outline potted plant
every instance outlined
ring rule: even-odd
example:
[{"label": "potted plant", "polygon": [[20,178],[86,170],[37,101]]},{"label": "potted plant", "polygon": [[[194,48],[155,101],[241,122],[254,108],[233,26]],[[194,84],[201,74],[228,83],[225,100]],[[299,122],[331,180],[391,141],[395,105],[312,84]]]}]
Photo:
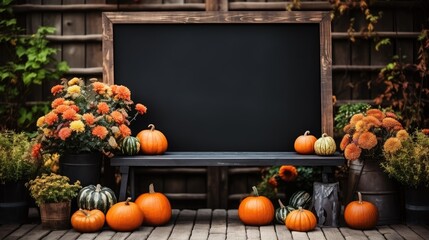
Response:
[{"label": "potted plant", "polygon": [[[132,134],[129,125],[138,115],[146,113],[146,107],[141,103],[134,104],[131,98],[131,92],[127,87],[120,85],[110,85],[91,79],[88,85],[80,78],[73,78],[69,80],[63,78],[61,84],[52,87],[51,92],[55,98],[51,104],[51,109],[48,113],[37,120],[38,134],[33,151],[38,152],[42,155],[59,153],[60,173],[67,176],[73,181],[79,180],[85,186],[99,183],[100,169],[100,163],[103,155],[110,157],[119,152],[121,141]],[[128,113],[134,110],[136,113],[132,116]]]},{"label": "potted plant", "polygon": [[[422,131],[415,130],[409,137],[404,140],[399,139],[395,137],[388,141],[383,151],[386,161],[381,163],[383,169],[389,176],[395,179],[404,186],[405,198],[405,207],[406,219],[408,223],[429,223],[429,140],[429,136]],[[429,133],[427,129],[424,131]]]},{"label": "potted plant", "polygon": [[30,191],[30,195],[35,199],[36,203],[40,208],[40,215],[43,227],[51,229],[65,229],[69,228],[71,207],[71,200],[76,197],[81,186],[79,180],[72,184],[71,185],[68,177],[53,173],[49,174],[43,174],[28,182],[28,187]]},{"label": "potted plant", "polygon": [[37,169],[37,164],[33,160],[30,153],[31,147],[31,141],[27,134],[23,132],[19,133],[12,131],[0,131],[0,203],[6,203],[0,205],[0,224],[7,223],[22,223],[26,222],[28,215],[28,210],[29,206],[28,201],[28,192],[25,186],[25,182],[34,177]]},{"label": "potted plant", "polygon": [[379,210],[379,224],[391,224],[401,222],[400,211],[391,211],[392,208],[399,208],[400,206],[398,186],[396,182],[388,177],[381,167],[381,163],[385,161],[383,153],[383,148],[391,137],[397,137],[403,139],[408,136],[408,132],[404,129],[397,116],[394,112],[384,109],[370,108],[366,112],[353,115],[348,123],[344,128],[345,133],[340,143],[340,147],[349,163],[348,186],[349,191],[347,192],[346,203],[350,203],[357,192],[361,192],[364,200],[375,203]]}]

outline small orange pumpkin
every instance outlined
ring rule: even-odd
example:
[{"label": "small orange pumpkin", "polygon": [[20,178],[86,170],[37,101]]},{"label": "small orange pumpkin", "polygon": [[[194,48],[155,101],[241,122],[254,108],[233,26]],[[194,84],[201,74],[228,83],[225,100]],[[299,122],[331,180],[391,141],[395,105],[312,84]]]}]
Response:
[{"label": "small orange pumpkin", "polygon": [[131,202],[131,198],[127,198],[127,201],[119,202],[113,205],[108,211],[106,215],[106,222],[110,228],[116,231],[132,231],[138,228],[142,225],[144,218],[143,214],[137,204]]},{"label": "small orange pumpkin", "polygon": [[295,142],[294,143],[294,148],[297,153],[302,154],[314,154],[314,145],[317,140],[317,138],[313,135],[310,134],[310,131],[306,131],[304,134],[296,138]]},{"label": "small orange pumpkin", "polygon": [[286,228],[292,231],[296,231],[305,232],[313,230],[316,226],[317,225],[317,221],[316,217],[313,212],[310,211],[302,208],[303,207],[300,207],[296,210],[294,210],[289,213],[286,218],[285,223]]},{"label": "small orange pumpkin", "polygon": [[149,124],[149,129],[146,129],[139,132],[136,136],[140,142],[140,146],[141,150],[144,154],[153,155],[157,155],[162,154],[167,150],[168,144],[167,138],[165,136],[161,131],[155,129],[155,127],[153,124]]},{"label": "small orange pumpkin", "polygon": [[271,201],[267,197],[263,196],[259,196],[257,189],[255,186],[252,187],[254,196],[249,196],[243,199],[239,205],[238,212],[239,219],[246,225],[252,225],[256,226],[269,224],[273,221],[274,217],[274,207]]},{"label": "small orange pumpkin", "polygon": [[80,209],[73,213],[73,214],[71,218],[71,224],[74,230],[79,231],[77,232],[85,233],[96,232],[102,229],[105,223],[105,217],[104,213],[100,210],[96,209],[90,210],[86,210]]},{"label": "small orange pumpkin", "polygon": [[135,202],[140,208],[143,213],[145,220],[145,224],[153,226],[157,226],[165,224],[169,221],[172,215],[172,211],[170,203],[168,199],[163,193],[155,192],[153,184],[149,184],[149,192],[141,194],[136,200]]},{"label": "small orange pumpkin", "polygon": [[378,219],[378,209],[373,203],[366,201],[362,201],[362,196],[360,192],[358,192],[358,200],[350,202],[346,207],[344,211],[344,218],[347,225],[351,228],[362,230],[371,229],[375,227],[377,223]]}]

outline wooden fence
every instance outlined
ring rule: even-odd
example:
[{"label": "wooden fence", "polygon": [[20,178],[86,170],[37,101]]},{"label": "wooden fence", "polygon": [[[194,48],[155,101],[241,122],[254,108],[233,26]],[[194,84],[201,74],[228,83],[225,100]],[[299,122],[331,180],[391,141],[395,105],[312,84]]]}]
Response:
[{"label": "wooden fence", "polygon": [[[53,45],[61,50],[58,59],[67,61],[70,67],[69,77],[75,76],[87,79],[91,77],[102,78],[101,13],[105,11],[284,11],[288,2],[273,0],[269,1],[185,0],[55,0],[19,0],[13,9],[30,34],[41,25],[54,26],[57,30],[55,35],[49,37]],[[355,29],[359,30],[366,25],[364,17],[359,10],[354,10],[332,21],[333,65],[333,92],[339,104],[354,101],[362,101],[369,102],[377,93],[377,89],[368,89],[368,82],[375,79],[380,69],[391,61],[392,56],[399,54],[406,55],[409,62],[415,61],[417,53],[417,37],[421,28],[420,24],[427,18],[428,10],[423,8],[424,1],[376,1],[371,7],[372,12],[382,11],[383,15],[376,27],[377,36],[390,38],[392,44],[376,52],[374,39],[355,34],[356,41],[352,43],[347,32],[350,18],[355,18]],[[221,194],[223,200],[207,206],[214,208],[218,207],[227,208],[237,207],[238,200],[260,180],[260,168],[243,168],[210,168],[155,168],[141,169],[137,172],[140,177],[136,187],[144,192],[150,182],[154,182],[158,190],[166,193],[177,207],[197,208],[206,207],[215,194]],[[301,0],[301,11],[317,10],[330,11],[332,8],[328,1]],[[36,100],[46,100],[49,95],[50,84],[41,89],[35,96]],[[221,184],[209,180],[209,179],[224,179],[223,185],[214,189],[224,189],[221,193],[211,193],[212,184]]]}]

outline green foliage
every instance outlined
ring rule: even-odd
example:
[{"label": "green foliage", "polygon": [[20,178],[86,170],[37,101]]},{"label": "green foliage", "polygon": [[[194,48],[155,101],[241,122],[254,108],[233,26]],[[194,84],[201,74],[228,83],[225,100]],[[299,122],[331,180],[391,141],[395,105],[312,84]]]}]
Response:
[{"label": "green foliage", "polygon": [[338,109],[337,113],[336,113],[334,118],[335,126],[335,130],[336,130],[341,133],[343,132],[343,128],[349,123],[351,117],[356,114],[359,113],[363,113],[367,111],[371,106],[369,104],[365,103],[349,103],[347,104],[341,105]]},{"label": "green foliage", "polygon": [[[55,32],[55,28],[51,27],[40,26],[35,33],[29,36],[23,35],[24,30],[17,25],[17,21],[13,14],[11,6],[12,0],[2,1],[0,8],[0,45],[4,59],[0,64],[0,129],[15,129],[28,130],[28,126],[34,126],[34,122],[36,118],[32,118],[33,114],[40,116],[40,110],[46,110],[43,105],[29,105],[28,102],[29,97],[36,88],[35,87],[41,85],[45,82],[59,79],[69,68],[66,62],[58,62],[55,58],[58,50],[50,47],[46,36]],[[25,117],[20,115],[25,113]]]},{"label": "green foliage", "polygon": [[60,175],[53,173],[49,174],[43,174],[35,179],[28,182],[28,186],[30,191],[31,196],[35,199],[37,205],[41,206],[40,205],[44,203],[50,203],[70,201],[78,195],[78,191],[81,187],[79,180],[72,184],[69,183],[69,178],[65,176]]},{"label": "green foliage", "polygon": [[408,139],[402,142],[402,147],[398,150],[392,153],[383,152],[386,160],[380,164],[385,172],[391,177],[395,178],[396,180],[404,185],[415,187],[423,185],[427,187],[429,186],[429,137],[420,131],[415,131]]},{"label": "green foliage", "polygon": [[0,131],[0,182],[8,182],[27,181],[36,175],[37,165],[33,160],[30,153],[32,143],[28,135],[24,133],[16,133],[12,131]]}]

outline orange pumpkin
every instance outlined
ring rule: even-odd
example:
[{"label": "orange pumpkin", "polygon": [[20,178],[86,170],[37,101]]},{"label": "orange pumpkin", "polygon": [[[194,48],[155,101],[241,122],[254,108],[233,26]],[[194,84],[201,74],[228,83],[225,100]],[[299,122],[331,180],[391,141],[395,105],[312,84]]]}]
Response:
[{"label": "orange pumpkin", "polygon": [[155,192],[153,184],[149,184],[149,192],[141,194],[136,200],[135,202],[140,208],[143,213],[145,220],[145,224],[153,226],[157,226],[165,224],[169,221],[172,215],[172,211],[170,203],[168,199],[163,193]]},{"label": "orange pumpkin", "polygon": [[244,224],[257,226],[270,224],[274,218],[274,207],[271,201],[267,197],[263,196],[259,196],[258,192],[256,187],[254,185],[253,190],[254,196],[249,196],[242,200],[240,204],[239,203],[238,214],[239,218]]},{"label": "orange pumpkin", "polygon": [[317,140],[318,139],[314,136],[310,134],[310,131],[306,131],[304,134],[296,138],[296,139],[294,143],[294,148],[297,153],[302,154],[314,154],[314,145]]},{"label": "orange pumpkin", "polygon": [[144,218],[143,214],[137,204],[131,202],[131,198],[127,198],[127,201],[119,202],[113,205],[108,211],[106,215],[106,222],[110,228],[116,231],[132,231],[138,228],[142,225]]},{"label": "orange pumpkin", "polygon": [[83,233],[97,232],[103,228],[105,221],[105,217],[104,213],[100,210],[96,209],[92,210],[87,210],[79,209],[72,215],[71,220],[71,224],[74,230]]},{"label": "orange pumpkin", "polygon": [[362,201],[362,196],[360,192],[358,192],[358,200],[350,202],[346,207],[344,211],[344,218],[347,225],[351,228],[362,230],[371,229],[375,227],[377,223],[378,219],[378,209],[373,203],[366,201]]},{"label": "orange pumpkin", "polygon": [[144,154],[153,155],[157,155],[162,154],[167,150],[168,144],[167,138],[165,136],[161,131],[155,129],[155,127],[153,124],[149,124],[149,129],[146,129],[139,132],[136,136],[140,142],[140,146],[141,150]]},{"label": "orange pumpkin", "polygon": [[304,209],[300,206],[299,209],[291,211],[287,216],[285,222],[285,224],[286,228],[292,231],[296,231],[305,232],[313,230],[316,226],[317,225],[317,221],[316,217],[311,211]]}]

